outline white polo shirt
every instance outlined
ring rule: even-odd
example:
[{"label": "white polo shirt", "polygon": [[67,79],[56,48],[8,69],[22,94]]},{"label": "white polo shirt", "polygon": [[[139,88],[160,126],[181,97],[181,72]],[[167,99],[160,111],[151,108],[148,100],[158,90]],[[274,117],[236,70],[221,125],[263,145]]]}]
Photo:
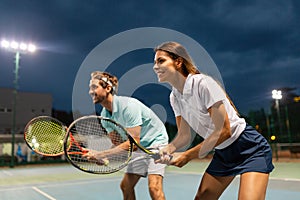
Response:
[{"label": "white polo shirt", "polygon": [[239,117],[231,104],[226,96],[225,92],[217,82],[210,77],[206,75],[200,74],[193,75],[189,74],[186,80],[182,94],[175,88],[173,88],[170,97],[170,102],[174,112],[175,116],[180,116],[184,118],[195,132],[205,139],[212,133],[214,129],[214,125],[209,114],[208,109],[217,102],[222,101],[224,105],[227,112],[230,123],[231,133],[231,137],[216,147],[216,149],[222,149],[228,146],[236,140],[246,127],[246,123],[244,119]]}]

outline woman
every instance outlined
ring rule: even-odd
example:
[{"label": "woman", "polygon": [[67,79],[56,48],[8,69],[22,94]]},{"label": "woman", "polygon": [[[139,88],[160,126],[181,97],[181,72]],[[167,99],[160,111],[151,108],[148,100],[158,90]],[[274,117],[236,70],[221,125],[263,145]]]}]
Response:
[{"label": "woman", "polygon": [[[236,175],[240,175],[239,199],[250,199],[252,200],[265,199],[266,190],[270,173],[273,169],[271,149],[265,138],[254,129],[246,123],[244,119],[239,116],[234,106],[220,85],[210,77],[199,72],[195,66],[191,58],[184,47],[180,44],[175,42],[167,42],[155,47],[154,70],[158,77],[159,82],[168,82],[172,87],[172,91],[170,95],[170,102],[176,117],[176,122],[178,129],[178,133],[174,140],[161,151],[161,159],[156,162],[167,163],[179,167],[183,166],[193,159],[206,157],[205,156],[214,149],[214,155],[210,164],[204,174],[197,192],[195,199],[218,199],[232,181]],[[194,129],[204,140],[196,146],[181,153],[173,153],[177,150],[190,144],[190,127]],[[170,154],[174,154],[170,162],[170,156]]]}]

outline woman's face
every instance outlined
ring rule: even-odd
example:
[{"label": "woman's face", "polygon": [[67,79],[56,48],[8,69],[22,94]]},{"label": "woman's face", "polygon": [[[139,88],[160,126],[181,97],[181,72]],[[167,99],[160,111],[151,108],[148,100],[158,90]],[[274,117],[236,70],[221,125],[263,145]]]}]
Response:
[{"label": "woman's face", "polygon": [[174,60],[169,56],[167,52],[159,50],[157,50],[155,56],[154,61],[154,65],[153,67],[154,71],[157,75],[159,83],[160,82],[170,82],[174,77],[175,79],[175,75],[178,71],[176,69],[177,67]]}]

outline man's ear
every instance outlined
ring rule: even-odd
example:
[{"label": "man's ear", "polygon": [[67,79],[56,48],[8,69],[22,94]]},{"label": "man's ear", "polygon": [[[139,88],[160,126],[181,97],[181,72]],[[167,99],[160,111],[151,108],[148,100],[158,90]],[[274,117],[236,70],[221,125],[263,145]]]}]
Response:
[{"label": "man's ear", "polygon": [[106,88],[105,88],[108,93],[111,93],[112,89],[113,90],[112,86],[107,84]]}]

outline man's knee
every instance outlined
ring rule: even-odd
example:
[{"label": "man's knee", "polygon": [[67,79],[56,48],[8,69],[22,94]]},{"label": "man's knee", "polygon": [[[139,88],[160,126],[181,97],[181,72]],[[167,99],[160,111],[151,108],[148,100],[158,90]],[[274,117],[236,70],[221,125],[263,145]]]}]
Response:
[{"label": "man's knee", "polygon": [[165,199],[165,196],[163,191],[161,187],[151,187],[150,189],[149,187],[149,192],[152,199],[155,200],[161,200]]},{"label": "man's knee", "polygon": [[162,180],[158,181],[156,181],[150,182],[148,188],[149,186],[149,191],[150,195],[152,198],[153,199],[165,199],[164,193],[163,191]]}]

